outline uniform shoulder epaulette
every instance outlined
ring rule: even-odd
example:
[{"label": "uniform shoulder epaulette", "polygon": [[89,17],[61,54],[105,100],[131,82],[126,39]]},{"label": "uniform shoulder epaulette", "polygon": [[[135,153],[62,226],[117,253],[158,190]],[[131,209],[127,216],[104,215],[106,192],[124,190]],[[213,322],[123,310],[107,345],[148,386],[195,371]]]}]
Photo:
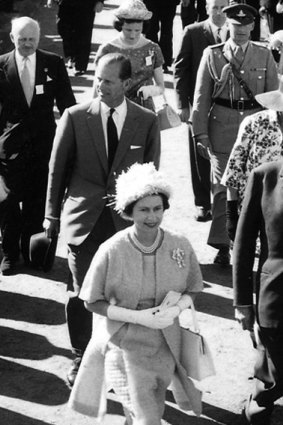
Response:
[{"label": "uniform shoulder epaulette", "polygon": [[267,44],[259,41],[251,41],[249,42],[257,46],[262,48],[270,50],[269,49],[267,45],[265,45]]},{"label": "uniform shoulder epaulette", "polygon": [[209,46],[211,49],[216,49],[224,46],[225,42],[221,42],[223,43],[220,43]]}]

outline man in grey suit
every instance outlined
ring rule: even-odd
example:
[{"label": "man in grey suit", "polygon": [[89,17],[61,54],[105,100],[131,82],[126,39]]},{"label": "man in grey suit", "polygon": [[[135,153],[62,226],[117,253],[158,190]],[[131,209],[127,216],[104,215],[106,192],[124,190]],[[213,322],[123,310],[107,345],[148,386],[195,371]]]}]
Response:
[{"label": "man in grey suit", "polygon": [[228,5],[228,0],[206,0],[206,10],[209,18],[202,22],[189,25],[185,28],[180,48],[175,60],[174,69],[174,84],[177,100],[177,104],[182,121],[189,124],[188,131],[190,158],[191,177],[196,209],[195,218],[198,221],[206,221],[211,219],[210,180],[210,162],[198,154],[192,135],[192,130],[190,120],[191,107],[193,103],[194,92],[198,68],[204,49],[210,45],[216,44],[226,40],[228,31],[225,24],[226,16],[222,11],[224,7]]},{"label": "man in grey suit", "polygon": [[[130,61],[120,54],[114,53],[103,56],[99,61],[96,72],[96,86],[98,97],[90,102],[67,109],[60,120],[56,134],[51,157],[44,226],[48,237],[59,232],[61,206],[65,195],[65,199],[62,223],[66,241],[68,245],[68,262],[72,277],[68,287],[69,298],[66,308],[67,322],[72,349],[75,356],[74,362],[67,376],[70,386],[74,383],[83,353],[91,336],[92,325],[92,316],[84,307],[83,301],[79,299],[80,288],[91,261],[101,243],[118,231],[128,226],[130,222],[123,220],[108,204],[115,192],[115,181],[117,176],[135,162],[153,162],[158,168],[160,155],[160,132],[157,118],[155,114],[125,99],[124,93],[130,85],[131,69]],[[116,151],[113,153],[113,141],[117,142]]]},{"label": "man in grey suit", "polygon": [[226,229],[226,189],[220,182],[237,135],[240,124],[245,117],[260,110],[261,106],[257,103],[254,97],[257,94],[277,89],[278,81],[276,66],[271,53],[269,49],[250,40],[250,34],[254,27],[254,19],[257,14],[257,10],[245,3],[234,3],[222,10],[226,13],[230,37],[226,43],[210,46],[205,49],[200,63],[195,90],[192,118],[194,135],[198,151],[201,156],[210,160],[212,169],[212,190],[213,194],[212,223],[207,243],[218,250],[214,262],[222,266],[228,266],[230,262],[230,254],[229,250],[230,242]]}]

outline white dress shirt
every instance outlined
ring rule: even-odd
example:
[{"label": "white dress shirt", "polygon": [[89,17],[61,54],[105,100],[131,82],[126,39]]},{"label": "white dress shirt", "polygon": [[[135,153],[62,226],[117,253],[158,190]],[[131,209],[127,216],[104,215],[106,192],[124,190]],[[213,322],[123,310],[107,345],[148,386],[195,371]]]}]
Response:
[{"label": "white dress shirt", "polygon": [[[125,97],[123,101],[119,106],[115,107],[115,111],[112,116],[115,124],[117,128],[118,139],[120,139],[121,134],[127,113],[127,105]],[[107,129],[107,121],[110,114],[110,109],[112,109],[103,102],[101,102],[101,108],[100,110],[103,128],[104,136],[105,137],[106,149],[107,154],[108,154],[108,150]]]}]

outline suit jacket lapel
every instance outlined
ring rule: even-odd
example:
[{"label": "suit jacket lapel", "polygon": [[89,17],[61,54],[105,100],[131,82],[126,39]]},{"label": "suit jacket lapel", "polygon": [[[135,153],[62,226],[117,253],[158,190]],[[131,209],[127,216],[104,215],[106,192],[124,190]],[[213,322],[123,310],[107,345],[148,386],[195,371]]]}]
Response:
[{"label": "suit jacket lapel", "polygon": [[19,100],[20,105],[22,103],[24,107],[28,108],[28,104],[27,104],[25,96],[21,83],[19,76],[16,62],[15,57],[15,51],[12,51],[9,56],[6,63],[3,67],[7,80],[8,80],[12,87],[15,95]]},{"label": "suit jacket lapel", "polygon": [[113,161],[112,168],[117,168],[122,159],[130,147],[132,141],[136,133],[139,117],[135,110],[130,102],[126,98],[127,106],[127,113],[121,134],[116,153]]},{"label": "suit jacket lapel", "polygon": [[215,40],[211,27],[209,23],[209,20],[207,20],[204,22],[203,29],[204,35],[207,40],[209,45],[211,45],[215,44]]},{"label": "suit jacket lapel", "polygon": [[92,140],[106,174],[108,173],[108,162],[106,150],[106,146],[101,116],[100,113],[100,103],[97,97],[91,104],[87,112],[87,124],[89,129],[92,136]]}]

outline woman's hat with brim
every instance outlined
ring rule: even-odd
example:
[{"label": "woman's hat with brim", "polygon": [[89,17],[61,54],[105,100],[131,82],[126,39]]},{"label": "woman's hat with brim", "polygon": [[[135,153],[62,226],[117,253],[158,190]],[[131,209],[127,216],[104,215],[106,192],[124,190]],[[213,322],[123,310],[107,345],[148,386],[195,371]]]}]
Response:
[{"label": "woman's hat with brim", "polygon": [[29,252],[30,257],[31,265],[36,268],[41,269],[45,272],[50,271],[52,267],[54,262],[57,245],[58,236],[53,236],[52,238],[48,238],[45,234],[45,232],[41,232],[31,236],[30,241],[30,254]]},{"label": "woman's hat with brim", "polygon": [[258,13],[258,11],[253,7],[245,3],[245,1],[241,0],[232,0],[229,2],[229,6],[224,7],[222,10],[226,15],[230,22],[231,22],[238,25],[246,25],[250,24],[255,21],[254,20]]},{"label": "woman's hat with brim", "polygon": [[135,163],[126,172],[122,172],[117,179],[116,184],[116,193],[114,203],[115,204],[114,208],[118,213],[123,215],[125,208],[129,205],[147,196],[163,194],[169,199],[172,192],[171,187],[167,182],[162,173],[156,169],[153,163],[145,163],[143,164]]},{"label": "woman's hat with brim", "polygon": [[255,96],[256,101],[265,108],[276,111],[281,112],[283,111],[283,78],[281,75],[279,82],[279,88],[276,90],[259,94]]},{"label": "woman's hat with brim", "polygon": [[114,14],[117,18],[121,19],[134,20],[138,20],[142,21],[151,19],[153,13],[149,11],[141,0],[125,0],[118,8],[114,10]]}]

